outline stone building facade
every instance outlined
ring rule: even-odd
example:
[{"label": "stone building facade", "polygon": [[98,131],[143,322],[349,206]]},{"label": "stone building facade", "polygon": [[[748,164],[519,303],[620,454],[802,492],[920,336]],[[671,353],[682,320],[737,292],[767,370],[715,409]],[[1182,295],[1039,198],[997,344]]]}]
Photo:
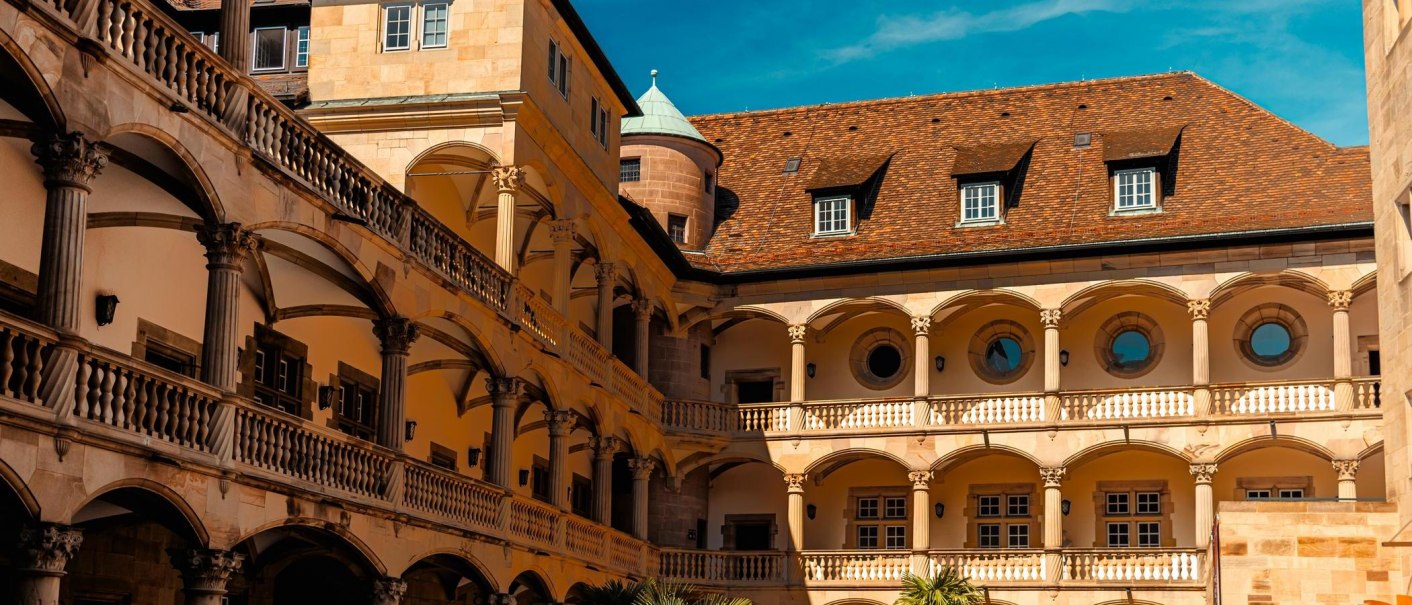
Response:
[{"label": "stone building facade", "polygon": [[[770,603],[891,603],[903,574],[957,566],[996,603],[1208,603],[1218,598],[1287,603],[1289,570],[1339,557],[1328,578],[1349,597],[1390,599],[1405,583],[1394,527],[1403,463],[1385,464],[1385,419],[1382,342],[1401,342],[1387,320],[1402,308],[1378,282],[1398,254],[1374,227],[1368,149],[1334,147],[1196,75],[1184,73],[686,119],[656,85],[634,100],[567,0],[316,4],[308,9],[308,103],[296,112],[247,74],[243,51],[215,52],[156,0],[9,1],[0,5],[0,169],[7,187],[0,233],[0,528],[0,590],[27,605],[114,603],[517,603],[583,603],[585,588],[616,579],[669,578]],[[220,31],[249,31],[249,5],[225,2]]]}]

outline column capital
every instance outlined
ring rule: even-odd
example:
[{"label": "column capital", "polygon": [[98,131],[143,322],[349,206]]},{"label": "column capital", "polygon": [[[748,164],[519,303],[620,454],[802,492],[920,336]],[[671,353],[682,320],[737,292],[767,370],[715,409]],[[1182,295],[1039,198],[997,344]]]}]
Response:
[{"label": "column capital", "polygon": [[788,493],[804,493],[804,484],[808,475],[801,473],[790,473],[782,475],[786,484]]},{"label": "column capital", "polygon": [[1046,488],[1057,488],[1061,486],[1062,481],[1065,476],[1067,471],[1066,467],[1040,467],[1039,472]]},{"label": "column capital", "polygon": [[21,569],[48,575],[62,575],[69,560],[76,555],[82,543],[82,530],[75,527],[47,523],[20,528],[18,544],[18,558],[16,562]]},{"label": "column capital", "polygon": [[1211,307],[1211,302],[1209,298],[1203,299],[1188,300],[1187,305],[1188,311],[1193,320],[1206,320],[1209,315]]},{"label": "column capital", "polygon": [[183,581],[182,590],[187,593],[210,594],[220,595],[225,594],[227,583],[231,576],[239,572],[245,559],[244,555],[224,550],[199,548],[175,549],[169,552],[174,565],[182,575]]},{"label": "column capital", "polygon": [[44,172],[46,184],[75,187],[90,190],[92,182],[108,163],[108,151],[94,142],[88,141],[81,133],[71,132],[67,134],[52,134],[32,144],[31,151]]},{"label": "column capital", "polygon": [[642,457],[640,458],[632,458],[628,460],[628,467],[632,474],[634,480],[646,480],[650,478],[656,467],[656,461],[648,457]]},{"label": "column capital", "polygon": [[929,489],[932,480],[934,476],[933,471],[910,471],[907,478],[911,481],[914,490],[925,490]]},{"label": "column capital", "polygon": [[391,317],[374,321],[374,332],[381,343],[383,354],[407,354],[411,345],[420,336],[420,326],[414,321],[404,317]]},{"label": "column capital", "polygon": [[1193,463],[1189,465],[1189,471],[1193,476],[1197,484],[1208,484],[1212,482],[1213,475],[1217,472],[1217,464],[1213,463]]},{"label": "column capital", "polygon": [[505,593],[492,593],[484,596],[483,605],[512,605],[514,601],[512,595]]},{"label": "column capital", "polygon": [[590,438],[590,446],[595,452],[595,456],[601,459],[606,458],[610,458],[620,450],[622,445],[622,441],[616,437],[608,436]]},{"label": "column capital", "polygon": [[1359,469],[1360,461],[1355,459],[1344,459],[1342,460],[1333,460],[1332,465],[1338,476],[1338,481],[1355,481]]},{"label": "column capital", "polygon": [[928,336],[930,331],[932,320],[930,316],[917,317],[915,316],[910,319],[911,326],[916,336]]},{"label": "column capital", "polygon": [[568,436],[577,425],[577,418],[572,412],[568,411],[546,410],[544,414],[548,432],[551,437],[561,437]]},{"label": "column capital", "polygon": [[491,175],[499,192],[504,193],[512,193],[516,191],[520,188],[523,179],[524,169],[513,166],[501,166],[493,169]]},{"label": "column capital", "polygon": [[550,222],[550,233],[552,242],[557,245],[566,244],[571,244],[575,241],[576,235],[576,228],[575,221],[571,219],[558,219]]},{"label": "column capital", "polygon": [[197,240],[206,248],[206,255],[209,269],[224,268],[240,270],[242,262],[250,252],[257,248],[258,236],[238,223],[225,223],[223,224],[203,224],[196,229]]},{"label": "column capital", "polygon": [[1062,318],[1062,309],[1045,309],[1040,311],[1040,316],[1044,329],[1058,329]]},{"label": "column capital", "polygon": [[407,591],[407,582],[399,578],[386,577],[374,580],[372,587],[372,605],[398,605],[402,597]]},{"label": "column capital", "polygon": [[616,271],[615,264],[610,262],[599,262],[594,265],[594,270],[595,276],[600,286],[606,283],[611,284],[616,278]]},{"label": "column capital", "polygon": [[631,307],[637,319],[640,320],[650,318],[653,309],[653,305],[651,301],[645,298],[636,298],[631,303]]},{"label": "column capital", "polygon": [[506,406],[513,405],[519,397],[523,396],[525,383],[517,378],[505,378],[492,376],[486,379],[486,388],[492,399],[492,406]]},{"label": "column capital", "polygon": [[808,330],[808,326],[804,324],[792,324],[787,327],[789,337],[792,344],[804,344]]},{"label": "column capital", "polygon": [[1348,290],[1342,290],[1338,291],[1330,291],[1328,294],[1328,302],[1331,308],[1335,311],[1348,311],[1353,297],[1353,292]]}]

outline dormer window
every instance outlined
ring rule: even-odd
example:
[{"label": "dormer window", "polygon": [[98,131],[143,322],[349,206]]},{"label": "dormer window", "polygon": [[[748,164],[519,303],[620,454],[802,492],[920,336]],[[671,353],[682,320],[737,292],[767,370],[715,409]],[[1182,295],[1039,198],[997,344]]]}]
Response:
[{"label": "dormer window", "polygon": [[999,219],[1000,182],[986,182],[965,185],[961,186],[962,216],[962,223],[992,222]]},{"label": "dormer window", "polygon": [[852,200],[850,196],[832,196],[815,198],[815,235],[835,235],[846,234],[851,231],[851,212]]},{"label": "dormer window", "polygon": [[1146,209],[1156,208],[1155,192],[1156,170],[1152,168],[1143,168],[1117,171],[1114,175],[1116,207],[1118,211]]}]

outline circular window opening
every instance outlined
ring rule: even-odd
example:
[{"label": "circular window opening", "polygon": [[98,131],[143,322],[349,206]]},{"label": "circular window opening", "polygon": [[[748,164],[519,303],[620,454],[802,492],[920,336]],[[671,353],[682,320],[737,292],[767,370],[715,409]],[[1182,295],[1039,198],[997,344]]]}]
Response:
[{"label": "circular window opening", "polygon": [[1113,340],[1110,349],[1114,361],[1114,365],[1121,369],[1129,370],[1144,366],[1151,358],[1151,345],[1146,335],[1137,330],[1128,330],[1117,335]]},{"label": "circular window opening", "polygon": [[985,364],[992,374],[1001,377],[1007,377],[1019,370],[1023,361],[1022,347],[1016,339],[1008,336],[1002,336],[992,340],[987,347],[985,354]]},{"label": "circular window opening", "polygon": [[1250,347],[1257,362],[1269,365],[1277,365],[1284,362],[1292,350],[1292,339],[1288,328],[1278,322],[1270,321],[1257,326],[1251,333],[1250,342]]},{"label": "circular window opening", "polygon": [[1140,377],[1151,371],[1161,359],[1165,347],[1162,329],[1152,317],[1136,311],[1127,311],[1113,316],[1101,325],[1094,342],[1095,352],[1101,368],[1113,376],[1128,379]]},{"label": "circular window opening", "polygon": [[1035,345],[1028,330],[1018,323],[1010,320],[995,320],[983,326],[971,337],[968,352],[971,367],[978,377],[993,384],[1007,384],[1018,380],[1027,373],[1033,362],[1035,354]]},{"label": "circular window opening", "polygon": [[884,343],[874,348],[867,356],[867,368],[876,377],[882,379],[892,378],[901,371],[903,358],[900,351],[894,346]]},{"label": "circular window opening", "polygon": [[1237,321],[1234,335],[1237,349],[1241,352],[1241,359],[1253,368],[1267,370],[1283,367],[1295,361],[1302,353],[1308,338],[1308,329],[1306,324],[1293,308],[1277,303],[1268,303],[1256,307],[1247,312]]}]

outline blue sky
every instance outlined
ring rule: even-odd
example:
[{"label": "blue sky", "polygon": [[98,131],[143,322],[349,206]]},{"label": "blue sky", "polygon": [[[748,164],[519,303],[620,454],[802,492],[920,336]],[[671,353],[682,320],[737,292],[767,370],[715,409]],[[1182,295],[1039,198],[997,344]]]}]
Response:
[{"label": "blue sky", "polygon": [[1367,144],[1360,1],[1351,0],[871,0],[578,0],[575,4],[627,83],[638,95],[649,86],[648,71],[660,69],[662,89],[688,114],[710,113],[1163,72],[1189,69],[1233,90],[1305,128],[1343,146]]}]

